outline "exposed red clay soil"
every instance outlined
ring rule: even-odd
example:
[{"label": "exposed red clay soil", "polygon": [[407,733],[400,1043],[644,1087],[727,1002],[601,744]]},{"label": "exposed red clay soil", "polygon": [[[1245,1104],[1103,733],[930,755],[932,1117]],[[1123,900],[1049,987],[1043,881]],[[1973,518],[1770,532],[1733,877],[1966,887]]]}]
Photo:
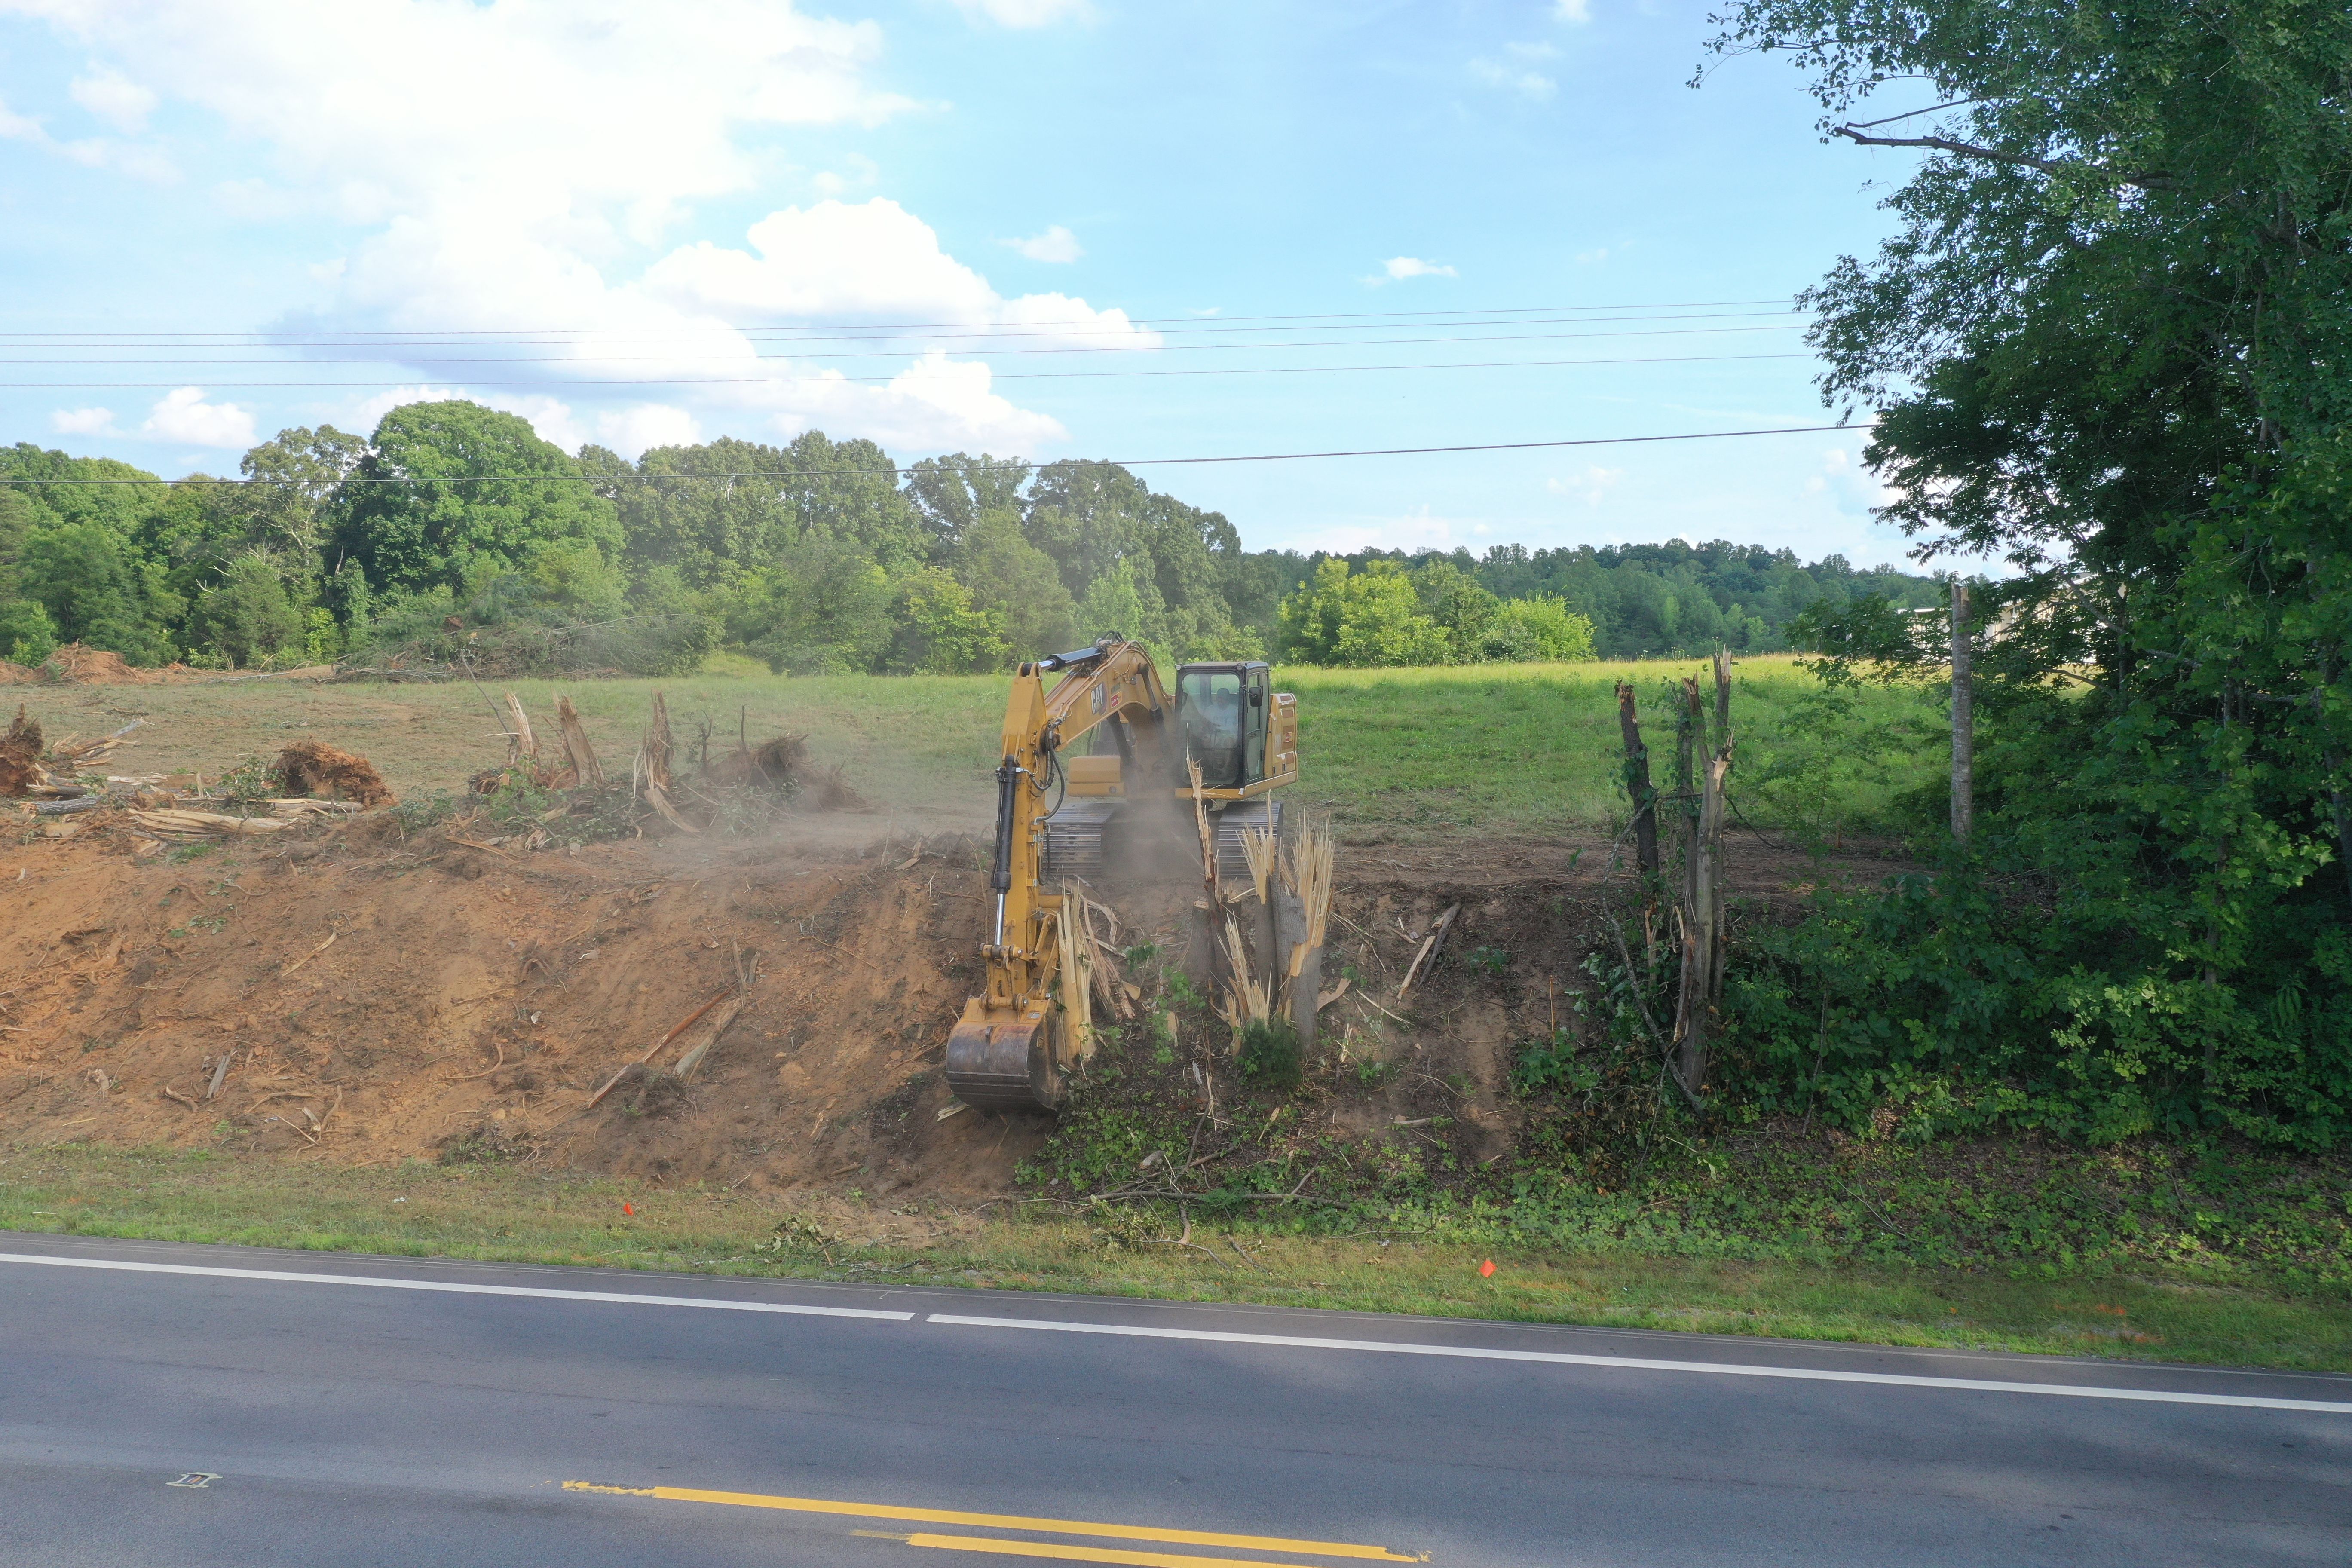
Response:
[{"label": "exposed red clay soil", "polygon": [[[638,842],[528,855],[472,847],[436,830],[404,838],[394,816],[377,813],[348,825],[194,855],[156,849],[113,827],[0,852],[0,1142],[205,1148],[349,1165],[469,1153],[682,1184],[705,1181],[758,1190],[856,1183],[867,1191],[965,1200],[999,1195],[1052,1126],[1047,1116],[937,1115],[949,1100],[938,1068],[950,1024],[981,977],[977,956],[987,898],[984,853],[969,839],[852,844],[824,829],[755,848]],[[1547,1027],[1555,989],[1590,948],[1607,848],[1484,845],[1466,850],[1343,850],[1327,986],[1351,964],[1361,982],[1326,1013],[1325,1038],[1404,1062],[1394,1095],[1449,1079],[1469,1084],[1460,1114],[1499,1153],[1516,1124],[1504,1084],[1509,1043]],[[1386,1011],[1419,931],[1449,901],[1464,905],[1450,947],[1507,952],[1511,973],[1496,978],[1455,963],[1416,989],[1412,1031]],[[590,1095],[757,962],[749,999],[688,1079],[674,1071],[692,1031],[591,1110]],[[1180,890],[1111,890],[1130,940],[1174,944]],[[1735,846],[1734,878],[1746,891],[1785,897],[1791,864]],[[1393,1109],[1375,1097],[1334,1113],[1343,1131],[1387,1126]]]}]

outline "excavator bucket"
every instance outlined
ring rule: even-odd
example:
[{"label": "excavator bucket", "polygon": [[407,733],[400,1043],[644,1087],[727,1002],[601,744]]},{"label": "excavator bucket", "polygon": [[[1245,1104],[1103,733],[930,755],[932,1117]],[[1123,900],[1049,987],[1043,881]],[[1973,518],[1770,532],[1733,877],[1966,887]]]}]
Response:
[{"label": "excavator bucket", "polygon": [[949,1036],[945,1073],[950,1091],[966,1104],[983,1110],[1056,1110],[1062,1099],[1062,1079],[1053,1055],[1053,1027],[1045,1009],[991,1011],[982,998],[973,998]]}]

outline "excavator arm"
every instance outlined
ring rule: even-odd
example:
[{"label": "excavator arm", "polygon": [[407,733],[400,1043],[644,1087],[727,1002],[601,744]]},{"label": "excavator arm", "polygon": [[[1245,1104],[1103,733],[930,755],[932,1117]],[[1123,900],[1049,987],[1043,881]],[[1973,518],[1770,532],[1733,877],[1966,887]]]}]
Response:
[{"label": "excavator arm", "polygon": [[[1165,752],[1174,705],[1149,653],[1136,643],[1108,638],[1095,647],[1020,666],[1009,700],[1002,736],[993,857],[991,868],[992,938],[982,948],[987,981],[983,994],[971,998],[949,1038],[946,1068],[950,1090],[968,1104],[985,1109],[1052,1109],[1061,1100],[1063,1073],[1085,1055],[1091,1042],[1073,1037],[1059,998],[1062,897],[1043,891],[1039,879],[1047,801],[1060,774],[1059,753],[1098,726],[1117,721],[1123,763],[1150,777],[1171,776]],[[1044,677],[1059,673],[1063,679],[1048,692]]]}]

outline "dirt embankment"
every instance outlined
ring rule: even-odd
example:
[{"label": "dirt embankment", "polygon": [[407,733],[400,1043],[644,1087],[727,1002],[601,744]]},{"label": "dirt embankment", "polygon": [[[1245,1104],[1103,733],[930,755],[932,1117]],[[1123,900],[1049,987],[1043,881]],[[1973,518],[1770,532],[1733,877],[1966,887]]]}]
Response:
[{"label": "dirt embankment", "polygon": [[[0,854],[0,1141],[211,1149],[345,1164],[446,1158],[527,1158],[551,1166],[761,1189],[831,1184],[961,1200],[1002,1194],[1051,1119],[952,1113],[939,1067],[949,1026],[980,977],[977,952],[987,900],[983,855],[966,838],[730,849],[629,842],[535,856],[476,847],[441,829],[404,839],[394,816],[380,815],[299,843],[163,852],[113,833]],[[1590,947],[1606,858],[1504,845],[1391,866],[1369,851],[1343,860],[1327,985],[1352,971],[1350,991],[1326,1014],[1325,1046],[1394,1063],[1331,1109],[1333,1128],[1374,1137],[1445,1100],[1487,1156],[1508,1148],[1514,1121],[1506,1086],[1511,1044],[1543,1032]],[[687,1079],[673,1051],[589,1107],[590,1095],[755,963],[748,1002]],[[1462,904],[1448,963],[1415,993],[1412,1026],[1397,1018],[1394,992],[1419,933],[1447,902]],[[1174,955],[1176,899],[1121,900],[1129,934]],[[1788,868],[1750,856],[1747,881],[1758,891],[1788,887]],[[1184,1055],[1221,1075],[1215,1044],[1186,1040]]]}]

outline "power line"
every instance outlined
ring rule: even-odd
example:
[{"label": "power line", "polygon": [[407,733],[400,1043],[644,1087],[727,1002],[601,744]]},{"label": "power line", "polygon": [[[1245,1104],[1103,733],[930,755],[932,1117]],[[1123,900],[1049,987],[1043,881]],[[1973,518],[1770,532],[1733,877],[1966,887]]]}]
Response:
[{"label": "power line", "polygon": [[[1492,362],[1452,362],[1357,365],[1168,367],[1109,371],[1016,371],[992,373],[992,382],[1036,379],[1104,379],[1361,373],[1703,363],[1817,357],[1809,353]],[[777,386],[804,384],[892,384],[909,373],[888,375],[838,375],[697,377],[565,377],[528,379],[464,377],[471,386],[488,388],[575,388],[603,386]],[[207,390],[358,390],[404,387],[420,379],[413,376],[390,380],[300,381],[229,381],[203,378]],[[184,377],[177,381],[137,382],[59,381],[0,383],[0,390],[168,390],[187,384]]]},{"label": "power line", "polygon": [[[1397,321],[1456,317],[1474,318],[1511,315],[1543,316],[1608,310],[1693,310],[1774,305],[1790,309],[1789,298],[1586,306],[1528,306],[1484,310],[1434,310],[1391,312],[1342,312],[1202,318],[1198,316],[1126,318],[1133,324],[1178,328],[1188,322],[1203,330],[1219,324],[1276,321]],[[175,331],[157,329],[141,332],[13,332],[7,336],[27,338],[81,338],[89,340],[175,338],[332,337],[392,339],[504,336],[580,337],[642,333],[642,328],[530,328],[504,327],[481,329],[317,330]],[[720,323],[717,329],[748,333],[843,331],[842,324],[756,325]],[[927,331],[971,328],[973,321],[860,323],[865,331]],[[1023,326],[1096,327],[1096,321],[1019,322]]]},{"label": "power line", "polygon": [[1473,320],[1422,320],[1402,322],[1381,318],[1297,325],[1208,324],[1185,327],[1137,321],[998,324],[967,322],[931,331],[883,327],[736,328],[719,325],[681,329],[610,329],[571,333],[490,332],[463,337],[441,334],[312,333],[265,331],[236,334],[46,334],[0,332],[0,347],[58,350],[79,347],[99,350],[138,348],[373,348],[386,351],[446,345],[468,348],[497,346],[549,347],[598,341],[684,342],[704,339],[782,342],[868,342],[905,335],[926,342],[1101,336],[1116,326],[1147,329],[1158,337],[1395,330],[1415,328],[1619,324],[1649,321],[1714,321],[1806,314],[1785,306],[1769,310],[1683,310],[1670,315],[1506,315]]},{"label": "power line", "polygon": [[[1250,350],[1287,350],[1304,347],[1410,346],[1430,344],[1574,341],[1656,336],[1706,335],[1796,331],[1797,324],[1664,329],[1599,332],[1492,334],[1477,336],[1420,337],[1377,340],[1335,340],[1231,343],[1096,344],[1047,348],[995,348],[963,352],[991,356],[1097,353],[1223,353]],[[621,363],[709,356],[673,353],[623,356],[607,355],[492,356],[460,358],[438,355],[393,359],[381,355],[360,359],[304,359],[293,363],[308,364],[454,364]],[[0,365],[163,365],[278,364],[286,360],[252,358],[189,360],[137,358],[99,360],[0,359]],[[829,351],[814,355],[756,354],[750,357],[761,361],[908,358],[907,349],[882,350]]]},{"label": "power line", "polygon": [[[1015,468],[1031,471],[1066,464],[1126,468],[1270,462],[1415,455],[1439,455],[1658,443],[1874,429],[1874,422],[1823,426],[1515,442],[1136,459],[1062,459],[1050,464],[1014,459],[969,460],[948,467],[949,473]],[[751,480],[792,481],[814,478],[902,476],[919,471],[918,466],[895,465],[845,469],[663,473],[472,475],[425,477],[347,476],[341,484],[408,485],[504,482],[654,483],[665,480]],[[0,484],[32,488],[174,485],[193,483],[194,479],[47,479],[0,478]],[[296,479],[251,479],[241,480],[209,479],[215,484],[303,483]]]}]

